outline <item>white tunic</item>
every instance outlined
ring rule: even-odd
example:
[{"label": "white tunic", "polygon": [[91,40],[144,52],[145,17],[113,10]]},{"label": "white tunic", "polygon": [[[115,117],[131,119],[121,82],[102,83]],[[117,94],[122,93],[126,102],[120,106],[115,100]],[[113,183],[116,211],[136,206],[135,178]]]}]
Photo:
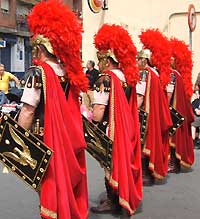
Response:
[{"label": "white tunic", "polygon": [[[94,99],[92,104],[94,105],[95,104],[108,105],[109,99],[109,92],[99,91],[94,90],[93,96],[94,94]],[[118,69],[112,69],[114,70],[111,70],[119,79],[121,82],[126,82],[125,77],[122,71]]]},{"label": "white tunic", "polygon": [[[41,89],[38,89],[33,87],[29,88],[25,85],[24,91],[21,100],[21,102],[28,104],[36,108],[38,105],[40,101],[41,91]],[[46,61],[46,63],[50,65],[58,76],[63,76],[65,75],[65,71],[64,70],[60,64],[54,63],[50,61]],[[28,83],[28,79],[27,82],[25,83]]]}]

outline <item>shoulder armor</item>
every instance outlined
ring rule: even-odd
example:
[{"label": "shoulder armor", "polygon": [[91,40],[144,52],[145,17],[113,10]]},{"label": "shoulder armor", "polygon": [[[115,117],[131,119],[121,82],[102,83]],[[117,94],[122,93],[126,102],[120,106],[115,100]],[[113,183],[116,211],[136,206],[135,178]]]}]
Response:
[{"label": "shoulder armor", "polygon": [[101,91],[108,92],[110,91],[110,76],[107,74],[99,74],[99,75],[94,85],[94,90],[98,91],[97,92]]},{"label": "shoulder armor", "polygon": [[42,86],[42,69],[36,66],[31,66],[25,73],[24,77],[21,81],[21,85],[24,86],[26,86],[28,88],[33,88],[40,89]]},{"label": "shoulder armor", "polygon": [[144,83],[147,79],[148,71],[147,70],[144,70],[140,71],[140,81],[144,81]]},{"label": "shoulder armor", "polygon": [[173,84],[174,85],[176,81],[176,77],[174,73],[172,72],[170,76],[170,84]]}]

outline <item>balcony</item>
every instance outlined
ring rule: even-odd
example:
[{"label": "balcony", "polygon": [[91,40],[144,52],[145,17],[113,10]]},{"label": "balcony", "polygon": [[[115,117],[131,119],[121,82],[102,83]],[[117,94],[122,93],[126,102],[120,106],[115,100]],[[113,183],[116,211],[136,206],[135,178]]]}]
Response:
[{"label": "balcony", "polygon": [[20,2],[25,4],[34,5],[39,2],[41,1],[39,0],[17,0]]}]

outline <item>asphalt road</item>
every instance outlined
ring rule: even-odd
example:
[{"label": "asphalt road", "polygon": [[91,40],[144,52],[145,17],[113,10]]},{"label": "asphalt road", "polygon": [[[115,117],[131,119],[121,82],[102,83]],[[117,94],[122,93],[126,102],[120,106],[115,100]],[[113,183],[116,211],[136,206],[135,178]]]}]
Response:
[{"label": "asphalt road", "polygon": [[[195,155],[196,161],[191,172],[176,174],[170,174],[167,179],[167,183],[163,185],[155,185],[152,187],[144,187],[144,198],[142,207],[138,213],[131,217],[131,219],[189,219],[199,219],[200,217],[200,150],[196,150]],[[39,207],[38,209],[39,202],[37,193],[22,182],[13,174],[3,174],[1,165],[0,172],[0,219],[40,219],[39,214]],[[88,173],[89,201],[90,207],[98,203],[99,196],[105,190],[104,187],[103,172],[95,160],[88,155],[87,159]],[[103,219],[126,218],[126,216],[119,216],[106,214],[98,215],[90,213],[89,219]]]},{"label": "asphalt road", "polygon": [[[142,208],[135,215],[130,218],[133,219],[200,219],[200,150],[195,150],[195,164],[190,172],[184,172],[177,174],[170,174],[167,178],[166,183],[162,185],[155,185],[151,187],[144,187]],[[103,177],[102,170],[97,166],[93,163],[93,159],[89,158],[88,161],[89,170],[88,174],[89,182],[89,188],[90,206],[97,204],[97,200],[99,199],[99,193],[104,190],[103,183]],[[102,219],[127,218],[126,216],[106,215],[97,215],[90,213],[89,219]]]}]

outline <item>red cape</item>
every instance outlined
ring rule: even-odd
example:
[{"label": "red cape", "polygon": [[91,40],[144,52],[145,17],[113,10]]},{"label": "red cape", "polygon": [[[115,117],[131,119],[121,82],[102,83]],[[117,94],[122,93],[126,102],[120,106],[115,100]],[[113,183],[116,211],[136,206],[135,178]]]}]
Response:
[{"label": "red cape", "polygon": [[108,178],[110,184],[114,189],[118,190],[119,196],[119,202],[121,206],[128,210],[129,214],[133,214],[139,205],[139,204],[142,199],[142,179],[141,156],[141,151],[140,140],[139,127],[137,106],[136,97],[136,92],[133,92],[135,96],[131,98],[133,109],[134,114],[132,115],[130,108],[123,89],[117,76],[111,71],[106,71],[111,77],[111,89],[110,93],[109,114],[109,137],[114,141],[113,145],[112,164],[112,170],[110,175]]},{"label": "red cape", "polygon": [[175,89],[173,97],[173,106],[185,119],[185,120],[182,125],[182,126],[177,129],[175,134],[171,140],[171,146],[176,148],[175,149],[176,153],[176,157],[180,160],[181,165],[189,169],[194,162],[194,146],[192,137],[191,132],[191,123],[193,122],[194,118],[194,117],[191,104],[189,98],[187,98],[186,94],[184,91],[184,87],[183,80],[180,74],[175,70],[173,70],[174,75],[175,74],[176,78]]},{"label": "red cape", "polygon": [[88,199],[87,192],[86,171],[84,150],[86,146],[84,139],[81,118],[80,110],[78,102],[78,96],[72,93],[72,88],[70,88],[68,100],[67,101],[64,93],[60,85],[59,80],[54,71],[48,64],[42,62],[41,66],[44,71],[45,81],[44,85],[45,101],[44,128],[44,141],[54,152],[54,153],[44,179],[41,186],[40,200],[41,202],[41,216],[48,219],[86,219],[88,211]]},{"label": "red cape", "polygon": [[159,77],[154,71],[154,70],[147,66],[148,73],[149,71],[148,76],[144,101],[145,111],[149,113],[148,116],[146,140],[143,150],[143,153],[150,158],[149,165],[149,169],[151,169],[155,178],[159,179],[163,179],[167,175],[168,167],[169,145],[169,129],[172,125],[168,103],[166,94],[165,94],[161,85]]}]

